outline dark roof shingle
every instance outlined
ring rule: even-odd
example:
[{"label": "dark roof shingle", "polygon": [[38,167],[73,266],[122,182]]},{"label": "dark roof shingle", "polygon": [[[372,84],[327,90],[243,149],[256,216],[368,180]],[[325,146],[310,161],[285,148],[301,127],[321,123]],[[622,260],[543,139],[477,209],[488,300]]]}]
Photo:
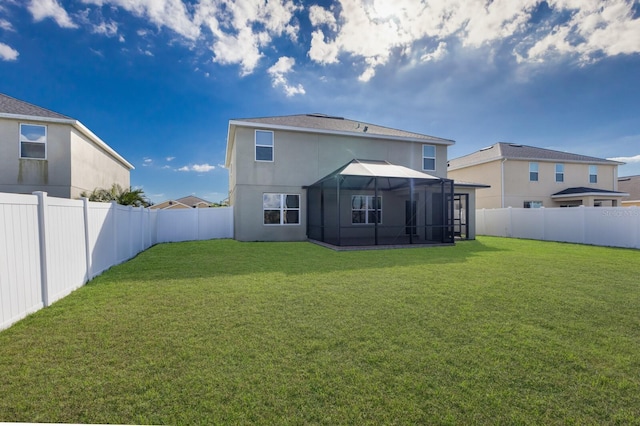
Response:
[{"label": "dark roof shingle", "polygon": [[414,139],[452,144],[454,141],[447,139],[377,125],[323,114],[301,114],[295,115],[268,117],[236,119],[232,121],[256,123],[268,125],[318,130],[323,131],[345,132],[358,133],[364,133],[372,135]]},{"label": "dark roof shingle", "polygon": [[449,167],[451,170],[455,169],[502,159],[511,159],[570,162],[601,164],[624,164],[622,163],[600,158],[530,146],[510,143],[499,142],[491,146],[461,157],[449,160]]},{"label": "dark roof shingle", "polygon": [[0,93],[0,113],[49,118],[64,119],[73,120],[72,118],[44,108],[16,99],[4,94]]}]

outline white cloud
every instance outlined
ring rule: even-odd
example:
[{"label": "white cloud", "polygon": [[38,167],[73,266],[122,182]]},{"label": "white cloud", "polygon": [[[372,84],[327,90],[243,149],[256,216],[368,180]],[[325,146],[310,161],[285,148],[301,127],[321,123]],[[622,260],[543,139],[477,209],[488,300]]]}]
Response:
[{"label": "white cloud", "polygon": [[[438,44],[436,50],[421,57],[422,62],[443,59],[448,53],[447,45],[457,40],[462,47],[475,49],[497,43],[507,43],[514,46],[513,55],[518,62],[543,62],[553,56],[576,56],[582,61],[592,61],[601,56],[640,53],[640,19],[634,17],[634,0],[550,0],[544,4],[537,0],[496,0],[489,2],[482,0],[467,0],[463,1],[433,0],[424,3],[411,0],[340,0],[340,8],[325,9],[316,5],[309,8],[309,18],[314,28],[308,53],[310,60],[323,65],[337,63],[342,55],[356,60],[356,66],[363,66],[359,79],[366,82],[376,74],[376,68],[387,64],[395,56],[402,58],[409,55],[416,43]],[[549,16],[538,14],[540,8],[549,6]],[[538,22],[532,23],[534,16]]]},{"label": "white cloud", "polygon": [[147,167],[152,165],[153,164],[153,160],[152,159],[148,157],[144,157],[143,160],[143,167]]},{"label": "white cloud", "polygon": [[0,18],[0,29],[2,29],[6,31],[15,31],[11,23],[8,21],[4,19]]},{"label": "white cloud", "polygon": [[93,26],[93,32],[95,33],[104,35],[108,37],[112,37],[117,35],[118,31],[118,23],[111,21],[109,22],[102,22],[98,24]]},{"label": "white cloud", "polygon": [[299,30],[298,26],[292,23],[295,11],[301,9],[290,0],[279,1],[249,0],[238,1],[230,0],[201,0],[196,9],[194,17],[194,22],[209,29],[214,38],[211,48],[214,62],[225,64],[239,64],[241,68],[241,75],[249,75],[254,71],[264,54],[263,50],[271,43],[275,37],[286,35],[294,41]]},{"label": "white cloud", "polygon": [[196,40],[200,34],[200,28],[192,20],[189,15],[185,4],[180,0],[81,0],[86,4],[91,4],[99,6],[109,5],[119,7],[139,17],[148,19],[153,24],[159,27],[165,27],[190,40]]},{"label": "white cloud", "polygon": [[203,164],[196,164],[192,165],[184,166],[180,168],[176,169],[177,171],[188,172],[198,172],[205,173],[214,170],[216,167],[207,163]]},{"label": "white cloud", "polygon": [[77,28],[77,25],[73,22],[65,9],[59,4],[57,0],[31,0],[29,4],[28,9],[37,23],[47,18],[52,18],[61,28]]},{"label": "white cloud", "polygon": [[272,87],[282,87],[285,92],[286,96],[290,97],[299,94],[305,94],[305,91],[301,83],[296,86],[290,85],[285,75],[291,72],[295,63],[295,59],[290,57],[280,57],[276,63],[268,69],[268,72],[272,78]]},{"label": "white cloud", "polygon": [[174,160],[175,158],[175,156],[168,156],[170,157],[166,157],[165,160],[168,162],[170,162]]},{"label": "white cloud", "polygon": [[424,62],[433,61],[437,61],[443,58],[446,54],[447,52],[447,48],[446,50],[447,44],[444,42],[440,42],[435,50],[429,53],[427,53],[421,56],[420,60]]},{"label": "white cloud", "polygon": [[15,61],[19,55],[19,52],[11,47],[1,42],[0,43],[0,60],[9,61]]},{"label": "white cloud", "polygon": [[312,5],[309,9],[309,18],[312,25],[316,27],[323,25],[327,25],[331,30],[336,31],[337,29],[337,23],[335,17],[333,13],[321,7],[316,5]]},{"label": "white cloud", "polygon": [[622,162],[629,164],[632,163],[640,163],[640,154],[635,156],[627,157],[620,157],[608,158],[608,160]]}]

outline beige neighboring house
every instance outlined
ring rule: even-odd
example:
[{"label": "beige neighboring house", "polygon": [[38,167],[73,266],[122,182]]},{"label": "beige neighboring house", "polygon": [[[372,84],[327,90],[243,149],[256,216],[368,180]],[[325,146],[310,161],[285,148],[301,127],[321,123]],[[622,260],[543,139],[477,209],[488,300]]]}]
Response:
[{"label": "beige neighboring house", "polygon": [[449,160],[448,177],[458,180],[478,181],[490,185],[490,188],[478,190],[476,204],[477,209],[511,207],[526,208],[549,207],[598,206],[619,206],[626,193],[618,191],[618,166],[624,163],[593,157],[517,144],[501,142],[462,157]]},{"label": "beige neighboring house", "polygon": [[618,190],[629,194],[626,196],[622,199],[621,203],[623,207],[627,207],[636,206],[640,207],[640,175],[631,176],[623,177],[618,178]]},{"label": "beige neighboring house", "polygon": [[134,167],[114,150],[76,119],[39,107],[0,93],[0,192],[21,193],[29,194],[35,191],[45,191],[51,196],[65,198],[78,198],[83,191],[90,192],[97,188],[109,188],[115,183],[126,189],[130,187],[130,172]]},{"label": "beige neighboring house", "polygon": [[206,208],[211,207],[212,203],[208,201],[198,197],[191,195],[185,197],[179,198],[175,200],[167,200],[160,203],[154,205],[149,208],[154,209],[165,210],[170,209],[178,209],[201,208]]},{"label": "beige neighboring house", "polygon": [[229,171],[229,204],[234,207],[234,238],[243,241],[300,241],[310,239],[338,246],[361,245],[452,243],[455,237],[475,238],[475,216],[468,213],[475,210],[475,189],[483,185],[457,184],[447,178],[447,149],[455,141],[322,114],[302,114],[298,115],[230,120],[227,141],[226,166]]}]

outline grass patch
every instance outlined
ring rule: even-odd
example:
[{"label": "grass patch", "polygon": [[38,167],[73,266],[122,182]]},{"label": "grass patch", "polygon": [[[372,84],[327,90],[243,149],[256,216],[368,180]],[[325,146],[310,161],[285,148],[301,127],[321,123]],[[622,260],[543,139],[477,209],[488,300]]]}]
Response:
[{"label": "grass patch", "polygon": [[336,252],[308,243],[243,243],[225,240],[158,245],[102,275],[64,299],[0,333],[0,421],[175,424],[445,424],[478,423],[529,424],[640,424],[640,256],[639,251],[544,242],[484,237],[451,247],[417,248],[380,251]]}]

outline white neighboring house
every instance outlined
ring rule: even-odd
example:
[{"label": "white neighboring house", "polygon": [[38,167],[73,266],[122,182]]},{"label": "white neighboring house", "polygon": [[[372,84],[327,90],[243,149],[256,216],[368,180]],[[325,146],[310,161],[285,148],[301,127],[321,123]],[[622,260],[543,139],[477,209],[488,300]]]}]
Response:
[{"label": "white neighboring house", "polygon": [[80,122],[75,119],[0,93],[0,192],[19,193],[31,193],[35,191],[45,191],[51,196],[65,198],[78,198],[82,192],[90,192],[97,188],[109,188],[115,183],[124,188],[130,188],[130,171],[135,167]]}]

